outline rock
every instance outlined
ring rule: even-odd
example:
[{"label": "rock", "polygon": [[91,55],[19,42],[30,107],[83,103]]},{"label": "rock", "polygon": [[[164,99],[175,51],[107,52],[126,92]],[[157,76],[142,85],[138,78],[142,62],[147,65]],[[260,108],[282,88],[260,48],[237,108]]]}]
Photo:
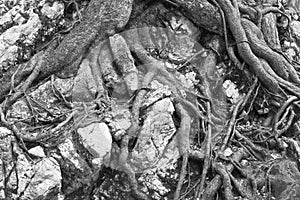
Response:
[{"label": "rock", "polygon": [[131,126],[131,113],[128,107],[126,106],[116,105],[114,105],[110,108],[112,109],[108,116],[105,118],[105,122],[107,122],[112,132],[113,137],[117,140],[120,140],[121,138],[125,133],[127,129]]},{"label": "rock", "polygon": [[[83,128],[79,128],[77,131],[80,136],[81,136],[83,143],[83,144],[88,151],[92,154],[94,158],[98,158],[103,159],[105,155],[109,155],[111,149],[112,143],[112,138],[109,129],[105,123],[93,123]],[[99,159],[94,161],[96,162],[94,163],[98,163],[98,166],[101,166],[102,162],[99,161]]]},{"label": "rock", "polygon": [[58,17],[63,15],[64,13],[64,5],[56,1],[51,5],[48,4],[50,3],[45,3],[42,9],[41,10],[42,14],[46,16],[51,19],[54,19]]},{"label": "rock", "polygon": [[183,63],[194,55],[195,55],[195,52],[200,51],[202,50],[196,48],[199,46],[195,46],[197,42],[187,35],[175,35],[173,40],[171,40],[169,44],[166,48],[168,59],[172,62],[176,63],[176,64],[180,63],[182,64]]},{"label": "rock", "polygon": [[34,1],[22,0],[12,0],[9,2],[14,2],[12,6],[14,6],[12,8],[8,8],[3,1],[0,4],[0,17],[1,15],[0,22],[0,30],[6,29],[4,28],[6,27],[11,27],[14,23],[17,24],[18,24],[20,14],[24,14],[29,15],[31,14],[36,5],[36,2]]},{"label": "rock", "polygon": [[196,77],[196,73],[194,72],[189,72],[184,75],[180,73],[176,73],[177,77],[185,88],[192,89],[194,88],[194,85],[198,83],[199,82],[195,79]]},{"label": "rock", "polygon": [[[174,109],[173,105],[169,98],[167,98],[157,102],[152,106],[147,114],[140,132],[139,137],[134,148],[131,153],[129,161],[136,172],[140,172],[145,170],[160,167],[157,165],[161,158],[166,158],[165,153],[168,152],[168,145],[170,140],[176,131],[172,116]],[[164,160],[164,164],[169,163],[173,159],[177,160],[178,156],[173,155],[177,153],[174,150],[172,156],[168,157],[169,159]]]},{"label": "rock", "polygon": [[298,47],[300,46],[300,21],[295,21],[295,20],[291,22],[290,25],[291,31],[292,33],[295,37]]},{"label": "rock", "polygon": [[171,94],[171,92],[169,86],[161,84],[161,83],[155,80],[150,83],[150,88],[154,91],[145,95],[145,101],[143,102],[143,106],[147,106],[146,107],[152,104],[162,98],[166,96],[170,96]]},{"label": "rock", "polygon": [[28,176],[30,177],[30,181],[29,182],[24,189],[23,194],[20,198],[21,200],[34,199],[55,199],[60,191],[62,177],[59,165],[57,161],[53,158],[49,157],[51,158],[44,158],[33,166],[32,170],[32,176]]},{"label": "rock", "polygon": [[19,154],[17,160],[17,164],[16,168],[18,172],[18,181],[10,180],[10,184],[12,185],[17,183],[18,193],[18,195],[22,194],[26,189],[28,184],[29,184],[34,175],[34,165],[29,162],[24,154]]},{"label": "rock", "polygon": [[18,56],[19,47],[17,43],[18,41],[19,43],[22,37],[23,44],[21,45],[33,45],[39,30],[41,29],[42,25],[38,15],[32,12],[29,17],[28,21],[24,24],[18,25],[19,26],[14,26],[8,29],[2,34],[0,36],[0,65],[4,62],[13,62],[17,60]]},{"label": "rock", "polygon": [[162,196],[166,196],[167,193],[170,192],[170,189],[166,187],[163,183],[161,179],[157,174],[152,172],[153,173],[146,174],[145,176],[141,176],[139,179],[139,181],[143,182],[145,185],[145,190],[151,191],[152,194],[151,199],[155,200],[159,200],[162,199]]},{"label": "rock", "polygon": [[297,57],[297,54],[294,48],[289,48],[285,51],[285,55],[291,60],[293,60],[296,55]]},{"label": "rock", "polygon": [[[18,188],[16,174],[13,169],[14,168],[14,164],[13,151],[12,145],[15,141],[13,134],[9,129],[2,127],[0,127],[0,161],[1,159],[0,166],[0,199],[8,199],[13,195],[12,192],[7,192],[5,195],[3,194],[4,190],[4,181],[6,181],[6,188],[10,191],[14,191]],[[8,176],[6,175],[8,171],[12,171],[12,173],[9,179],[5,176]],[[7,195],[9,196],[4,196]]]},{"label": "rock", "polygon": [[74,86],[72,92],[72,100],[75,102],[89,102],[93,101],[96,97],[97,93],[101,93],[103,90],[101,83],[95,81],[96,74],[93,74],[93,73],[90,67],[90,63],[89,59],[84,59],[80,65],[80,67],[78,71],[78,73],[74,80]]},{"label": "rock", "polygon": [[172,102],[170,98],[165,98],[155,103],[152,107],[152,111],[155,113],[165,113],[174,114],[172,113],[176,110],[175,109]]},{"label": "rock", "polygon": [[[32,111],[31,111],[28,103],[29,102],[34,112],[43,117],[44,120],[53,120],[57,116],[62,114],[66,112],[66,108],[63,104],[59,103],[57,98],[53,92],[52,88],[51,81],[48,81],[41,84],[34,90],[27,93],[28,98],[28,102],[27,102],[26,98],[21,98],[16,102],[9,108],[8,113],[9,117],[17,123],[15,124],[19,126],[23,126],[27,124],[19,120],[20,118],[25,119],[30,119],[35,120],[38,118],[32,118]],[[43,134],[48,134],[41,131],[33,131],[31,132],[23,132],[27,136],[35,136]],[[64,96],[65,94],[63,90],[65,86],[61,85],[60,86],[57,84],[63,84],[63,82],[54,82],[55,86],[61,91]],[[68,98],[72,95],[71,94],[67,94],[70,96],[65,96],[68,102]],[[72,82],[68,84],[73,86]],[[73,87],[68,87],[70,93],[70,88]],[[50,111],[53,115],[49,114]]]},{"label": "rock", "polygon": [[[59,154],[55,154],[55,158],[59,163],[63,175],[62,188],[65,194],[71,194],[75,191],[85,195],[84,191],[87,185],[89,185],[94,177],[90,165],[86,162],[84,157],[80,153],[79,155],[79,150],[78,146],[75,146],[73,139],[70,137],[63,143],[58,146]],[[72,196],[68,198],[73,199]]]},{"label": "rock", "polygon": [[43,148],[40,146],[36,146],[36,147],[29,149],[28,152],[32,155],[36,156],[37,157],[42,157],[40,158],[45,157],[45,154]]},{"label": "rock", "polygon": [[237,85],[236,85],[232,82],[230,80],[226,80],[223,84],[224,89],[227,97],[230,98],[233,103],[237,103],[237,101],[241,98],[239,92],[238,88],[237,90]]},{"label": "rock", "polygon": [[77,152],[71,139],[70,140],[69,138],[65,140],[65,142],[59,145],[58,148],[62,157],[65,159],[63,160],[69,160],[69,162],[73,163],[73,164],[76,168],[80,170],[84,170],[86,166],[86,164],[85,162],[80,156]]},{"label": "rock", "polygon": [[0,192],[0,199],[6,199],[5,190],[4,192],[5,184],[5,177],[6,179],[4,171],[1,170],[5,168],[3,167],[5,167],[3,162],[2,161],[1,159],[0,161],[0,170],[1,168],[0,173],[0,189],[1,187]]},{"label": "rock", "polygon": [[278,162],[274,164],[273,164],[269,170],[268,178],[270,182],[270,186],[272,195],[277,199],[275,200],[291,200],[300,199],[300,173],[297,167],[296,163],[289,160],[282,160]]}]

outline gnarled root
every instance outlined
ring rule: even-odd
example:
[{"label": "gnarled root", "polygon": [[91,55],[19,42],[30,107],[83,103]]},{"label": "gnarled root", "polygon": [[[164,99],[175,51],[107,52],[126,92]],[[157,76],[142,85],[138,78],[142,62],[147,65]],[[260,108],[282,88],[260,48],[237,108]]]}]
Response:
[{"label": "gnarled root", "polygon": [[265,70],[257,57],[255,56],[250,47],[245,31],[242,26],[239,12],[237,2],[234,0],[232,4],[229,0],[217,0],[217,1],[223,10],[227,19],[229,26],[230,29],[237,44],[239,54],[242,58],[249,66],[255,73],[258,77],[260,81],[264,84],[267,89],[273,93],[277,93],[279,88],[279,86],[276,80]]},{"label": "gnarled root", "polygon": [[176,111],[180,117],[181,119],[180,126],[177,132],[177,136],[179,148],[180,155],[182,155],[182,160],[183,158],[181,169],[179,180],[177,184],[176,190],[174,196],[174,200],[179,199],[181,190],[186,174],[186,169],[188,161],[190,144],[190,140],[189,136],[191,125],[191,118],[186,111],[179,102],[175,104]]},{"label": "gnarled root", "polygon": [[135,173],[132,168],[127,162],[128,155],[128,149],[129,137],[128,135],[124,135],[121,142],[121,149],[119,157],[119,161],[120,169],[124,171],[127,174],[131,188],[132,195],[137,199],[146,200],[148,200],[149,199],[147,195],[139,191],[138,186],[137,179],[136,181]]},{"label": "gnarled root", "polygon": [[[212,200],[215,195],[217,191],[220,187],[222,184],[222,180],[221,175],[217,174],[213,179],[208,185],[205,189],[204,191],[201,199],[206,200]],[[233,154],[232,159],[233,160],[238,163],[241,159],[247,155],[243,149],[239,149],[238,151]],[[231,173],[233,171],[234,167],[232,164],[230,164],[226,166],[227,170],[227,172]]]},{"label": "gnarled root", "polygon": [[234,197],[232,193],[232,187],[230,177],[228,172],[225,166],[221,163],[218,162],[214,164],[214,168],[218,174],[220,174],[223,180],[223,186],[226,200],[230,200],[234,199]]},{"label": "gnarled root", "polygon": [[263,35],[260,29],[252,22],[246,19],[242,19],[242,25],[246,33],[251,48],[255,54],[255,55],[260,57],[266,60],[270,65],[275,72],[282,78],[286,80],[289,80],[295,83],[300,83],[300,80],[294,68],[283,56],[269,48],[263,37]]}]

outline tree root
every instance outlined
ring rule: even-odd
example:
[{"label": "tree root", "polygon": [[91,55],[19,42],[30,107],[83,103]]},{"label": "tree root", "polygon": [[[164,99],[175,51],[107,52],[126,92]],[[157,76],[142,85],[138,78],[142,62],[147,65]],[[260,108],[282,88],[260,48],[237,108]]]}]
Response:
[{"label": "tree root", "polygon": [[276,114],[274,118],[273,131],[275,131],[275,133],[278,127],[278,123],[280,118],[284,112],[288,107],[289,106],[295,101],[298,99],[297,97],[293,96],[291,96],[281,107]]},{"label": "tree root", "polygon": [[[46,53],[43,58],[38,60],[40,67],[30,66],[35,63],[30,61],[26,64],[26,71],[20,71],[16,74],[14,82],[16,85],[21,83],[21,81],[35,69],[35,74],[32,74],[28,80],[25,86],[20,86],[20,90],[11,99],[8,103],[11,104],[23,95],[23,93],[31,86],[34,81],[42,80],[60,71],[65,67],[70,65],[75,62],[78,58],[85,53],[91,44],[97,37],[101,40],[105,39],[110,35],[114,34],[116,30],[124,27],[129,19],[133,0],[128,0],[120,2],[116,0],[112,1],[96,0],[92,0],[89,4],[83,19],[78,26],[77,26],[64,38],[60,44],[56,47],[56,41],[51,44],[48,48],[49,53]],[[10,87],[10,83],[3,80],[0,81],[4,83],[0,88],[0,96],[3,97],[8,91]],[[0,98],[1,102],[4,100]]]},{"label": "tree root", "polygon": [[252,175],[251,173],[250,173],[246,170],[242,169],[239,165],[239,163],[236,163],[234,160],[230,159],[231,164],[235,165],[234,166],[241,174],[243,176],[248,180],[249,180],[251,184],[253,189],[253,193],[256,194],[257,192],[257,183],[255,179]]},{"label": "tree root", "polygon": [[176,111],[180,117],[181,119],[180,126],[177,132],[177,140],[179,148],[180,155],[181,155],[183,160],[182,163],[181,170],[179,178],[175,192],[174,196],[174,200],[178,200],[180,196],[180,192],[185,179],[186,173],[186,169],[188,161],[190,145],[190,136],[189,138],[190,133],[191,123],[191,119],[186,110],[179,104],[181,103],[176,103],[175,105]]},{"label": "tree root", "polygon": [[282,78],[286,80],[289,80],[295,83],[300,83],[300,80],[294,67],[281,55],[269,48],[263,38],[263,35],[261,31],[255,24],[250,21],[246,19],[242,19],[242,25],[246,33],[251,48],[256,55],[266,60],[270,65],[275,72]]},{"label": "tree root", "polygon": [[223,152],[225,149],[229,141],[229,140],[231,137],[232,132],[233,132],[236,121],[236,120],[238,113],[239,109],[240,111],[240,106],[243,104],[244,100],[245,99],[241,99],[237,104],[235,107],[228,125],[227,131],[224,139],[222,143],[222,145],[220,149],[220,152]]},{"label": "tree root", "polygon": [[140,70],[145,72],[141,87],[132,103],[132,109],[131,125],[127,131],[126,135],[124,135],[121,144],[121,151],[119,159],[119,163],[123,171],[128,175],[133,195],[139,199],[147,199],[146,195],[138,191],[137,183],[134,172],[130,165],[127,163],[128,153],[128,145],[131,138],[138,135],[140,115],[140,109],[150,83],[154,78],[164,84],[169,86],[174,96],[176,110],[181,119],[180,126],[178,130],[178,143],[180,155],[183,157],[183,161],[180,176],[175,194],[173,199],[178,199],[180,196],[180,192],[185,178],[190,146],[189,139],[189,135],[191,123],[191,118],[186,110],[187,108],[195,113],[195,115],[200,117],[207,122],[206,116],[202,115],[200,110],[195,105],[183,98],[179,90],[180,88],[184,89],[173,75],[165,69],[164,63],[152,57],[144,48],[138,39],[139,37],[136,30],[132,30],[124,35],[129,47],[132,52],[143,65],[138,66]]},{"label": "tree root", "polygon": [[[196,198],[200,198],[202,194],[204,188],[205,182],[209,167],[210,167],[211,163],[211,150],[212,146],[211,142],[212,138],[212,129],[211,124],[208,124],[207,126],[206,143],[205,152],[205,156],[203,168],[201,178],[201,180],[197,190],[196,197]],[[207,102],[207,115],[209,120],[211,120],[211,107],[210,102]]]},{"label": "tree root", "polygon": [[223,185],[224,189],[225,197],[226,200],[230,200],[234,199],[234,197],[232,193],[232,187],[230,178],[229,173],[226,169],[226,168],[222,163],[218,162],[217,161],[214,165],[214,168],[218,174],[220,174],[223,180]]},{"label": "tree root", "polygon": [[245,188],[241,186],[237,179],[230,173],[228,173],[233,184],[239,194],[243,197],[249,199],[253,199],[253,195],[248,193],[248,192]]},{"label": "tree root", "polygon": [[[251,149],[252,152],[253,150],[259,153],[265,158],[269,157],[268,156],[267,152],[266,154],[266,149],[263,148],[259,146],[254,144],[250,139],[243,135],[238,131],[235,131],[234,133],[236,137],[240,140],[243,140]],[[261,156],[256,156],[256,154],[254,151],[253,153],[255,156],[256,157],[260,160],[263,160],[259,157]]]},{"label": "tree root", "polygon": [[291,109],[290,108],[290,113],[291,113],[287,121],[285,126],[283,126],[285,127],[279,130],[278,129],[279,124],[284,123],[280,121],[281,122],[276,123],[274,132],[275,134],[275,139],[276,139],[282,135],[283,133],[287,131],[290,126],[291,126],[295,116],[296,116],[295,112]]},{"label": "tree root", "polygon": [[[205,189],[204,191],[201,199],[204,200],[212,200],[222,183],[222,179],[220,175],[216,175],[213,179],[208,185]],[[239,162],[241,159],[247,155],[245,151],[242,149],[240,149],[234,153],[232,157],[232,158],[235,162]],[[229,164],[227,167],[227,171],[231,173],[233,171],[234,167],[232,164]]]},{"label": "tree root", "polygon": [[[205,121],[210,121],[203,114],[195,105],[183,98],[180,90],[184,91],[186,90],[179,82],[174,76],[174,75],[167,71],[163,62],[156,59],[149,55],[149,54],[144,48],[140,42],[138,33],[136,30],[132,30],[126,32],[125,38],[133,54],[144,64],[138,67],[142,70],[147,72],[147,73],[151,72],[155,78],[164,84],[168,85],[176,99],[187,109],[191,111],[195,116],[200,118]],[[144,82],[146,80],[144,77]],[[151,82],[149,78],[149,83]],[[147,43],[149,42],[143,41]]]},{"label": "tree root", "polygon": [[120,153],[119,157],[119,161],[120,169],[124,171],[127,175],[129,180],[130,185],[132,194],[136,199],[144,200],[148,200],[149,199],[147,195],[139,191],[138,186],[137,179],[136,181],[135,173],[130,165],[128,164],[127,159],[129,154],[128,151],[128,146],[130,137],[127,134],[123,136],[121,143]]},{"label": "tree root", "polygon": [[275,94],[278,92],[279,86],[274,78],[268,73],[266,71],[263,67],[259,60],[253,53],[248,42],[248,40],[245,31],[242,26],[239,12],[238,7],[236,0],[233,0],[233,4],[228,0],[217,0],[217,1],[223,10],[227,19],[229,26],[230,29],[237,44],[238,50],[239,53],[242,58],[256,74],[261,82],[263,83],[268,90]]}]

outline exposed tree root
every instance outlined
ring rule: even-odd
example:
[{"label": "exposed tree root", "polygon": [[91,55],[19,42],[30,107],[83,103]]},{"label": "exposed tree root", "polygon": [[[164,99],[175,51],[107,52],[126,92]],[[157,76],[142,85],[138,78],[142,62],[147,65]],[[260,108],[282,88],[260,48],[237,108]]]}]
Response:
[{"label": "exposed tree root", "polygon": [[[208,172],[208,170],[211,164],[211,159],[212,137],[212,129],[211,124],[207,124],[206,144],[205,151],[205,156],[203,168],[201,178],[201,180],[197,190],[196,197],[196,198],[200,198],[204,189],[206,177]],[[211,107],[210,102],[207,102],[207,115],[209,120],[211,120]]]},{"label": "exposed tree root", "polygon": [[[269,156],[266,152],[266,149],[263,148],[259,146],[254,144],[251,140],[237,131],[235,131],[235,135],[239,140],[243,140],[251,149],[251,151],[255,151],[259,153],[264,157],[262,158],[267,158]],[[255,156],[260,160],[261,160],[260,156]],[[256,155],[256,153],[255,152],[252,154]]]},{"label": "exposed tree root", "polygon": [[225,14],[230,29],[235,40],[237,44],[239,54],[242,58],[256,74],[261,82],[272,92],[276,94],[278,92],[279,86],[275,79],[265,70],[259,60],[253,53],[250,47],[245,31],[242,26],[239,12],[237,2],[234,0],[232,4],[229,0],[217,0],[217,1],[223,10]]},{"label": "exposed tree root", "polygon": [[178,103],[175,104],[176,111],[180,117],[181,119],[180,126],[177,132],[177,140],[178,142],[180,155],[182,156],[182,163],[181,170],[179,178],[174,196],[174,200],[178,200],[180,196],[180,192],[185,179],[186,173],[186,169],[188,161],[190,145],[190,137],[189,139],[191,124],[191,119],[186,110]]},{"label": "exposed tree root", "polygon": [[279,124],[281,124],[279,121],[278,125],[276,125],[276,129],[274,130],[275,136],[276,139],[289,129],[290,125],[291,126],[295,116],[297,115],[295,113],[291,108],[290,111],[291,112],[289,117],[287,121],[285,126],[282,129],[278,130],[278,128],[277,128]]},{"label": "exposed tree root", "polygon": [[123,136],[121,143],[120,151],[119,160],[120,169],[124,171],[127,174],[131,188],[132,194],[135,198],[142,200],[147,200],[149,199],[146,194],[143,193],[139,191],[138,186],[137,179],[136,181],[135,173],[130,165],[128,164],[127,159],[129,154],[128,150],[128,146],[130,137],[127,134]]},{"label": "exposed tree root", "polygon": [[280,118],[284,112],[288,107],[289,106],[295,101],[298,99],[297,97],[293,96],[291,96],[281,107],[276,114],[274,118],[274,120],[273,131],[277,129],[278,125],[276,124],[278,123]]},{"label": "exposed tree root", "polygon": [[[259,160],[270,157],[265,148],[255,144],[252,140],[236,130],[235,125],[244,117],[237,118],[246,105],[259,81],[272,94],[279,96],[283,99],[293,95],[283,104],[274,117],[272,130],[268,126],[258,138],[275,138],[277,142],[282,139],[282,135],[290,128],[296,116],[293,103],[300,98],[300,79],[294,66],[283,55],[278,52],[280,46],[277,32],[268,41],[266,37],[270,34],[270,30],[261,30],[265,15],[272,12],[286,16],[282,11],[274,7],[258,9],[243,5],[234,0],[211,0],[218,10],[208,1],[186,0],[168,0],[167,2],[183,11],[186,16],[193,18],[194,23],[213,32],[224,36],[227,53],[232,62],[241,69],[245,62],[257,78],[245,97],[238,102],[235,106],[224,137],[220,143],[219,152],[223,153],[231,141],[244,148],[232,153],[234,154],[230,157],[218,155],[214,161],[212,157],[213,142],[212,131],[214,127],[212,119],[216,118],[212,113],[211,95],[207,84],[203,83],[203,96],[194,94],[182,86],[173,73],[167,70],[163,62],[151,56],[146,49],[155,48],[159,42],[152,40],[149,31],[163,33],[161,28],[147,28],[129,31],[122,36],[115,33],[124,27],[128,21],[133,0],[119,1],[92,0],[88,6],[87,11],[79,25],[74,28],[62,41],[57,47],[57,40],[48,47],[47,51],[41,53],[25,65],[21,65],[16,71],[7,74],[12,75],[0,90],[0,96],[9,93],[0,110],[1,124],[11,129],[18,141],[33,142],[40,142],[46,137],[25,137],[21,135],[15,125],[6,120],[5,113],[12,104],[25,94],[28,89],[38,81],[46,78],[81,60],[81,56],[87,51],[96,38],[102,40],[110,36],[111,49],[117,68],[123,77],[130,94],[135,94],[132,103],[131,125],[122,139],[119,157],[119,168],[127,174],[133,197],[137,199],[150,199],[147,195],[140,191],[135,172],[128,162],[130,143],[134,137],[138,137],[140,126],[140,111],[151,82],[156,79],[161,83],[169,87],[177,115],[181,118],[176,137],[180,154],[182,158],[181,170],[174,196],[176,200],[182,198],[181,192],[187,173],[188,158],[195,158],[204,162],[201,177],[192,189],[197,188],[195,197],[204,200],[213,199],[218,189],[223,185],[225,199],[234,200],[233,185],[242,197],[257,199],[257,183],[250,173],[239,165],[239,161],[249,153]],[[201,119],[203,130],[207,133],[203,145],[206,153],[190,150],[190,136],[192,117]],[[231,173],[235,167],[251,184],[253,191],[246,190]],[[79,111],[75,110],[49,132],[50,136],[69,123]],[[90,51],[92,70],[98,67],[97,53],[102,47],[98,46]],[[185,98],[185,92],[201,99],[207,104],[199,109],[195,103]],[[239,56],[237,55],[233,46],[229,46],[227,24],[230,30],[236,45]],[[209,170],[211,166],[217,173],[210,183],[206,184]],[[258,87],[250,104],[247,114],[248,115],[258,93]],[[140,84],[138,71],[145,74]],[[142,64],[136,68],[133,57]],[[216,27],[205,27],[212,22],[216,22]],[[60,93],[59,95],[68,106],[72,108]],[[240,13],[246,14],[249,18],[242,18]],[[138,6],[144,6],[148,3],[142,2]],[[221,164],[222,159],[230,164]],[[202,71],[199,76],[207,76]],[[180,68],[184,66],[190,61],[186,61]],[[134,78],[136,85],[131,85]],[[88,109],[95,109],[95,104]],[[297,145],[292,142],[295,147],[300,151]],[[205,22],[198,22],[204,18]],[[0,97],[1,102],[5,99]],[[132,17],[139,14],[134,13]],[[24,143],[22,148],[26,149]],[[273,23],[275,27],[275,17]],[[195,54],[193,58],[200,54]],[[190,8],[191,12],[187,12]]]},{"label": "exposed tree root", "polygon": [[249,43],[251,48],[255,54],[255,55],[265,59],[270,65],[275,72],[282,78],[286,80],[289,80],[295,83],[300,83],[300,80],[293,66],[281,55],[269,48],[263,38],[264,38],[262,33],[260,29],[253,23],[250,21],[246,19],[242,19],[242,23],[243,27],[246,32],[247,38],[249,39]]},{"label": "exposed tree root", "polygon": [[[216,175],[213,179],[207,186],[204,191],[201,199],[204,200],[212,200],[222,183],[222,179],[220,175]],[[247,155],[243,149],[239,149],[238,151],[233,154],[232,158],[235,162],[239,162],[241,159]],[[234,167],[232,164],[229,164],[227,167],[227,171],[231,173],[233,171]]]},{"label": "exposed tree root", "polygon": [[232,187],[230,178],[229,173],[226,169],[226,168],[222,163],[218,162],[217,161],[214,165],[214,168],[218,174],[220,174],[223,180],[223,185],[225,198],[226,200],[230,200],[234,199],[234,197],[232,193]]},{"label": "exposed tree root", "polygon": [[[14,85],[20,84],[25,77],[35,69],[35,73],[29,78],[25,86],[20,86],[21,90],[12,98],[11,104],[23,94],[34,81],[42,80],[57,72],[61,71],[64,67],[69,66],[77,60],[82,55],[87,51],[89,47],[96,38],[100,40],[106,39],[109,35],[113,35],[118,30],[124,27],[128,21],[131,11],[133,0],[126,0],[121,2],[116,0],[112,1],[99,0],[92,0],[89,4],[83,19],[78,26],[75,27],[62,41],[57,47],[51,44],[48,48],[49,53],[46,53],[43,58],[39,59],[39,67],[35,66],[31,66],[35,62],[28,62],[24,71],[19,71],[15,76]],[[8,91],[10,87],[10,84],[7,80],[0,88],[0,97],[4,96]],[[56,47],[54,50],[52,46]]]}]

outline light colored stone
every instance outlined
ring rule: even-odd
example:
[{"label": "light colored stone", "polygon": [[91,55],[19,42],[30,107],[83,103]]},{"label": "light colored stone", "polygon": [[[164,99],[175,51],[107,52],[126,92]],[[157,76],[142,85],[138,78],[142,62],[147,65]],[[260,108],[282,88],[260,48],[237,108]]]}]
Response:
[{"label": "light colored stone", "polygon": [[24,200],[31,199],[54,199],[54,197],[58,195],[58,193],[60,190],[62,177],[60,169],[59,164],[54,158],[44,158],[39,162],[34,165],[33,169],[33,173],[29,182],[29,183],[25,189],[24,194],[25,195],[22,195],[20,199]]},{"label": "light colored stone", "polygon": [[88,151],[95,157],[93,158],[102,158],[110,152],[112,144],[112,138],[109,129],[105,123],[94,123],[82,128],[77,129],[79,135],[81,136],[83,143],[83,144]]},{"label": "light colored stone", "polygon": [[168,85],[164,85],[159,82],[155,80],[151,82],[150,87],[150,88],[154,90],[154,91],[145,95],[145,101],[143,102],[143,106],[147,106],[146,107],[152,104],[165,96],[167,96],[171,95],[171,91],[169,86]]},{"label": "light colored stone", "polygon": [[227,96],[228,97],[232,100],[233,103],[235,103],[239,100],[240,96],[239,91],[236,87],[237,87],[234,83],[229,80],[226,80],[223,84],[224,89]]},{"label": "light colored stone", "polygon": [[180,73],[176,73],[177,77],[185,88],[191,89],[195,86],[194,85],[198,83],[198,81],[196,79],[196,73],[194,72],[189,72],[184,75]]},{"label": "light colored stone", "polygon": [[43,148],[41,146],[37,146],[33,148],[32,148],[29,150],[28,151],[29,153],[35,156],[39,157],[43,158],[41,157],[45,157],[45,154]]},{"label": "light colored stone", "polygon": [[58,148],[60,151],[60,153],[63,158],[68,160],[72,163],[73,163],[76,168],[80,170],[84,170],[85,168],[85,164],[83,160],[77,152],[77,151],[74,146],[73,142],[69,138],[65,140],[64,143],[60,144],[58,147]]},{"label": "light colored stone", "polygon": [[99,90],[99,85],[95,81],[92,72],[90,68],[89,61],[88,59],[84,59],[81,64],[77,75],[74,80],[74,86],[72,92],[72,100],[76,102],[90,102],[95,99],[96,92]]},{"label": "light colored stone", "polygon": [[112,116],[114,124],[114,128],[117,130],[127,130],[131,125],[131,114],[129,109],[127,108],[123,108],[118,106],[112,109]]},{"label": "light colored stone", "polygon": [[153,112],[157,113],[162,112],[164,112],[172,114],[175,110],[174,106],[170,98],[165,98],[155,103],[152,107]]},{"label": "light colored stone", "polygon": [[46,16],[51,19],[54,19],[58,17],[63,15],[64,11],[64,5],[60,3],[57,1],[55,1],[50,7],[49,3],[44,4],[43,8],[41,10],[42,14]]},{"label": "light colored stone", "polygon": [[[175,126],[172,119],[172,114],[165,112],[159,112],[149,111],[142,127],[139,137],[131,155],[130,162],[136,172],[138,172],[149,169],[157,167],[157,164],[161,158],[165,156],[165,150],[171,138],[176,130]],[[169,162],[166,159],[165,162]]]},{"label": "light colored stone", "polygon": [[0,199],[5,199],[5,193],[3,189],[4,189],[5,185],[5,172],[3,170],[5,166],[2,160],[0,158]]},{"label": "light colored stone", "polygon": [[288,57],[289,58],[292,60],[293,60],[293,57],[297,55],[297,54],[293,48],[290,48],[286,50],[285,53]]},{"label": "light colored stone", "polygon": [[23,43],[29,45],[33,44],[37,34],[38,34],[39,29],[42,27],[41,22],[38,15],[32,12],[29,17],[27,23],[16,26],[14,26],[8,29],[2,34],[0,36],[0,63],[2,63],[5,61],[14,61],[17,59],[18,53],[18,48],[17,42],[21,37],[25,37],[25,39]]},{"label": "light colored stone", "polygon": [[292,33],[295,37],[297,41],[298,46],[300,46],[299,44],[300,42],[299,43],[300,39],[300,21],[295,21],[295,20],[291,22],[290,25],[290,26]]},{"label": "light colored stone", "polygon": [[34,167],[27,159],[24,154],[20,154],[18,157],[17,162],[17,166],[16,166],[18,173],[18,180],[16,183],[13,179],[13,181],[10,180],[10,184],[12,188],[14,184],[17,184],[18,188],[18,194],[20,194],[25,191],[27,186],[34,174]]}]

